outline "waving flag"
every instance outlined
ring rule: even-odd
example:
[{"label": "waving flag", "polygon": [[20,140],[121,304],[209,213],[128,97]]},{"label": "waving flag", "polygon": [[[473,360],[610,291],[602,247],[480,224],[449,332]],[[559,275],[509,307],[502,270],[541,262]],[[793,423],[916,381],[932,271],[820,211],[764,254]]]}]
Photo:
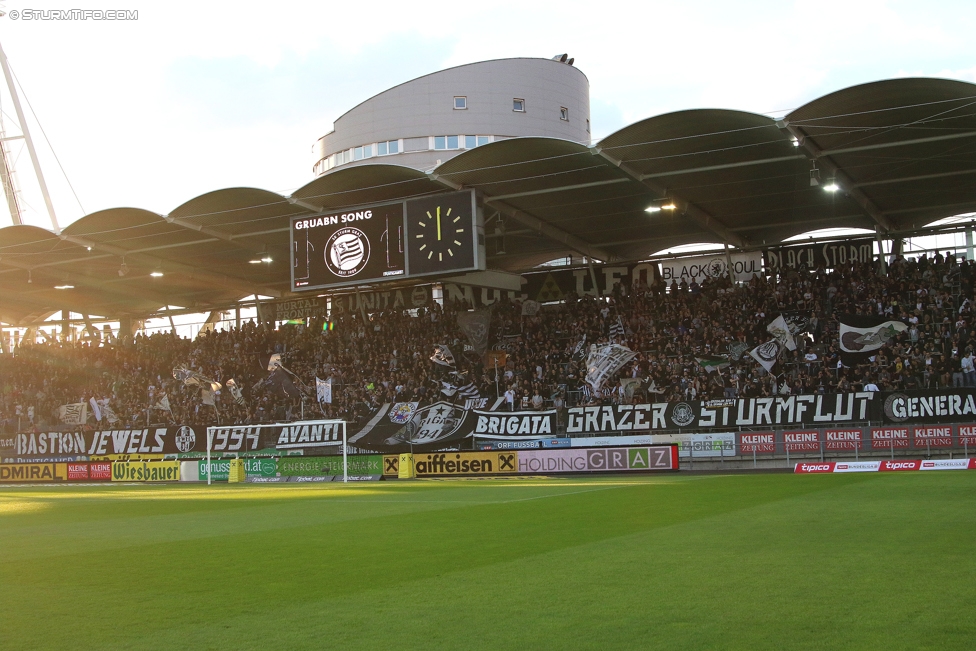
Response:
[{"label": "waving flag", "polygon": [[784,347],[792,351],[796,350],[796,345],[791,329],[782,314],[773,321],[767,325],[767,331]]},{"label": "waving flag", "polygon": [[246,404],[240,388],[237,384],[235,380],[232,378],[226,381],[226,385],[236,403],[241,406],[246,406]]},{"label": "waving flag", "polygon": [[625,329],[623,325],[621,317],[618,315],[615,321],[610,325],[609,332],[609,338],[614,341],[625,336]]},{"label": "waving flag", "polygon": [[773,339],[754,348],[749,354],[760,363],[767,372],[772,373],[772,369],[776,362],[783,347],[779,340]]},{"label": "waving flag", "polygon": [[455,358],[447,346],[442,344],[436,344],[434,352],[430,358],[432,362],[444,366],[451,367],[455,367]]},{"label": "waving flag", "polygon": [[326,403],[331,404],[333,401],[333,391],[332,380],[331,376],[328,380],[322,380],[317,377],[315,379],[317,399],[319,403]]}]

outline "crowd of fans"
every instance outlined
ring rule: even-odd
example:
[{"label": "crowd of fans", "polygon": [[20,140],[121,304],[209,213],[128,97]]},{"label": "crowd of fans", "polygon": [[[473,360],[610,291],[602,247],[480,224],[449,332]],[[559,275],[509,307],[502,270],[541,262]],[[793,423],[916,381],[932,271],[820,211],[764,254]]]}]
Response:
[{"label": "crowd of fans", "polygon": [[[456,323],[456,314],[473,306],[451,303],[413,310],[334,316],[333,328],[323,328],[324,318],[314,318],[306,325],[245,324],[236,329],[205,333],[190,341],[166,332],[103,344],[59,342],[23,345],[0,359],[0,414],[5,430],[58,427],[58,406],[95,400],[118,418],[111,428],[145,426],[149,423],[198,424],[272,422],[327,416],[361,423],[384,402],[462,400],[460,392],[448,398],[444,386],[474,385],[482,397],[501,398],[508,409],[564,408],[581,402],[697,400],[796,393],[905,390],[975,385],[972,329],[975,265],[948,254],[907,260],[899,256],[882,272],[880,262],[848,264],[831,270],[799,268],[733,286],[726,277],[698,283],[617,285],[607,298],[569,296],[563,303],[544,306],[536,315],[523,315],[521,303],[504,300],[491,306],[491,348],[506,351],[504,366],[487,365],[484,357],[465,351],[466,338]],[[884,315],[910,325],[871,358],[845,364],[837,343],[837,315]],[[585,387],[585,353],[591,345],[606,342],[617,319],[625,332],[615,340],[638,354],[618,375],[635,379],[626,391],[615,377],[606,390],[594,392]],[[782,312],[800,318],[805,331],[796,337],[797,351],[785,351],[770,374],[748,354],[748,349],[771,338],[765,326]],[[211,406],[202,402],[199,389],[172,377],[178,365],[225,384],[232,377],[244,396],[237,402],[225,386]],[[447,345],[455,356],[456,370],[433,362],[429,359],[437,344]],[[332,379],[332,403],[316,401],[315,378]],[[697,359],[727,355],[729,364],[710,372]],[[285,370],[268,371],[268,357],[277,353]]]}]

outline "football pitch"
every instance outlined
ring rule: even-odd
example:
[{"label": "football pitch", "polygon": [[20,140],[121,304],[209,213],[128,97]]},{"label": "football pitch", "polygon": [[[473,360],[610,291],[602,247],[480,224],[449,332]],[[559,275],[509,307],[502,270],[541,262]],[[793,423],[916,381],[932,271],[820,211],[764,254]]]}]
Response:
[{"label": "football pitch", "polygon": [[786,474],[699,475],[499,480],[221,486],[175,485],[0,487],[0,649],[762,649],[976,649],[976,471],[793,476]]}]

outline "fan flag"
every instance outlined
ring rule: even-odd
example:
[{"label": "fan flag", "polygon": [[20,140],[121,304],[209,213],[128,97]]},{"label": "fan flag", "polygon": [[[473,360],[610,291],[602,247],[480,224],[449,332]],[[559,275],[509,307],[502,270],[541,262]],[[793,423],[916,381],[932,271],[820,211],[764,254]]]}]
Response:
[{"label": "fan flag", "polygon": [[728,357],[723,356],[708,355],[710,356],[697,357],[695,358],[698,364],[708,372],[710,373],[719,370],[724,367],[728,367],[730,364]]},{"label": "fan flag", "polygon": [[859,354],[869,353],[878,350],[902,332],[908,329],[907,325],[903,322],[882,317],[870,317],[851,315],[844,315],[839,318],[839,344],[841,351],[846,353]]},{"label": "fan flag", "polygon": [[787,322],[782,314],[767,325],[767,331],[784,347],[792,351],[796,350],[796,344],[793,335]]}]

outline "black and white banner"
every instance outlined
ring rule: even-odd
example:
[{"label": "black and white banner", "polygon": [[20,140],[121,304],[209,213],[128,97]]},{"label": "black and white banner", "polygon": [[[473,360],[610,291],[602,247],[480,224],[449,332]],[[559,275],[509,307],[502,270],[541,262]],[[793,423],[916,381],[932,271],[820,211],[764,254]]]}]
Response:
[{"label": "black and white banner", "polygon": [[[664,432],[677,433],[742,429],[823,429],[843,431],[860,427],[907,427],[959,423],[976,423],[976,388],[883,393],[807,394],[774,397],[571,407],[567,412],[566,435],[577,437],[618,433],[633,434]],[[498,399],[479,399],[453,402],[439,401],[422,407],[414,403],[386,403],[365,423],[347,431],[349,445],[383,452],[426,451],[455,448],[466,438],[546,438],[556,435],[556,411],[500,411]],[[2,460],[10,462],[88,456],[199,453],[206,452],[206,429],[185,426],[84,432],[54,432],[18,434],[0,439]],[[252,452],[272,449],[310,452],[342,444],[341,424],[308,421],[258,428],[244,425],[216,431],[211,450],[216,453]],[[931,437],[941,446],[941,434],[934,432]],[[976,434],[972,434],[972,447],[976,447]]]},{"label": "black and white banner", "polygon": [[637,355],[627,347],[616,344],[604,344],[599,346],[592,346],[586,360],[586,382],[595,390],[599,390],[608,379]]},{"label": "black and white banner", "polygon": [[661,277],[664,282],[669,285],[673,282],[695,282],[700,283],[708,278],[725,279],[729,277],[729,260],[731,260],[731,269],[735,282],[746,282],[762,273],[762,260],[759,252],[739,253],[732,253],[726,256],[725,252],[718,252],[713,255],[685,257],[661,261]]},{"label": "black and white banner", "polygon": [[832,268],[852,262],[868,262],[874,259],[874,240],[870,238],[858,238],[845,241],[780,247],[766,249],[763,253],[766,272],[777,272],[788,268],[797,269],[802,266],[811,270],[818,268]]},{"label": "black and white banner", "polygon": [[493,435],[509,437],[525,437],[536,438],[556,435],[556,410],[517,412],[498,412],[475,410],[476,418],[473,434],[477,436],[484,435],[486,439]]}]

